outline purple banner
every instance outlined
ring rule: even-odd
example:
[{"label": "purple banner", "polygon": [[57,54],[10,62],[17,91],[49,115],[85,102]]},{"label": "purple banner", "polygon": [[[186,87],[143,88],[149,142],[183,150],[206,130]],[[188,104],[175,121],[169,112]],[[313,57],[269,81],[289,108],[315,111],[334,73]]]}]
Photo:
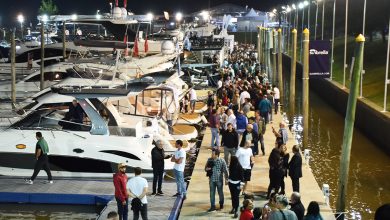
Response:
[{"label": "purple banner", "polygon": [[330,41],[322,41],[318,40],[316,41],[310,41],[309,44],[309,77],[312,78],[329,78],[330,76],[330,59],[329,57],[331,48],[330,45]]}]

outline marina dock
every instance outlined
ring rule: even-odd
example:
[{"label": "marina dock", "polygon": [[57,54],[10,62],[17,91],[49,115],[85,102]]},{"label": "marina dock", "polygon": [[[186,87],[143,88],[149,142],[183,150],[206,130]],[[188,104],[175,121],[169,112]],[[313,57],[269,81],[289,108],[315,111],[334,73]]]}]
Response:
[{"label": "marina dock", "polygon": [[[116,202],[114,196],[114,188],[112,180],[108,179],[96,180],[78,180],[74,179],[68,180],[67,179],[59,180],[55,179],[53,184],[47,184],[43,183],[44,179],[38,178],[33,185],[29,185],[25,184],[23,179],[6,177],[1,177],[0,186],[0,203],[15,203],[38,204],[58,204],[81,205],[99,205],[105,207],[99,215],[97,219],[106,219],[107,214],[112,211],[117,211]],[[148,203],[148,215],[149,219],[173,219],[170,215],[174,216],[177,212],[178,202],[176,197],[171,196],[176,193],[176,186],[175,182],[168,180],[163,183],[164,196],[151,196],[147,195]],[[131,206],[129,204],[129,219],[132,218]],[[148,178],[149,188],[149,192],[152,187],[152,182]],[[128,177],[130,178],[134,175],[128,172]]]},{"label": "marina dock", "polygon": [[[210,208],[209,195],[209,189],[208,178],[204,169],[207,160],[211,155],[211,150],[210,146],[211,138],[211,130],[207,129],[204,136],[196,163],[188,189],[187,194],[187,198],[183,204],[179,218],[180,220],[199,219],[228,219],[233,217],[229,212],[231,209],[231,202],[230,193],[227,185],[224,185],[224,190],[225,206],[223,210],[209,213],[206,211]],[[271,151],[274,146],[275,138],[271,127],[274,126],[278,130],[278,125],[282,118],[281,114],[273,115],[273,123],[267,125],[266,132],[264,136],[265,148],[266,153],[265,156],[256,156],[251,180],[248,184],[247,191],[255,195],[254,206],[262,208],[267,201],[265,198],[269,182],[268,173],[269,168],[268,163],[268,157]],[[300,180],[300,189],[301,199],[305,209],[311,201],[317,201],[320,205],[321,214],[325,220],[335,219],[332,209],[326,204],[323,194],[308,165],[303,164],[302,168],[303,176]],[[292,134],[289,130],[289,140],[287,143],[288,150],[291,159],[292,146],[296,143]],[[292,192],[292,185],[290,177],[285,178],[286,190],[286,196],[290,196]],[[219,209],[218,200],[218,195],[216,192],[216,205]],[[240,207],[242,204],[243,196],[240,196]],[[223,153],[219,156],[223,158]]]}]

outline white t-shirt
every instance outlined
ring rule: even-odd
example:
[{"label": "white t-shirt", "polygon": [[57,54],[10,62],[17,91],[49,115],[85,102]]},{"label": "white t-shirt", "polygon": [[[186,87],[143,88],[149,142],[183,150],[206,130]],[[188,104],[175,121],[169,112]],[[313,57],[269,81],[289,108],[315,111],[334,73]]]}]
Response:
[{"label": "white t-shirt", "polygon": [[193,89],[191,89],[190,92],[190,100],[197,100],[197,98],[196,91]]},{"label": "white t-shirt", "polygon": [[176,150],[174,154],[175,155],[175,159],[182,158],[183,158],[182,163],[178,164],[176,163],[174,164],[174,168],[175,170],[184,172],[185,165],[186,159],[186,153],[182,147],[181,150]]},{"label": "white t-shirt", "polygon": [[241,147],[237,150],[236,155],[237,159],[238,157],[239,162],[241,165],[243,169],[251,169],[250,159],[253,155],[252,150],[251,148],[245,148]]},{"label": "white t-shirt", "polygon": [[230,123],[232,124],[234,129],[236,129],[236,116],[233,114],[231,114],[231,115],[227,117],[226,123],[225,127],[226,126],[227,129],[227,125]]},{"label": "white t-shirt", "polygon": [[243,104],[244,103],[246,98],[250,99],[251,98],[249,93],[247,91],[243,91],[240,95],[240,104]]},{"label": "white t-shirt", "polygon": [[222,80],[220,80],[216,83],[218,83],[218,89],[222,87],[223,85],[223,84]]},{"label": "white t-shirt", "polygon": [[[148,183],[146,179],[140,176],[136,176],[128,180],[127,187],[127,189],[133,193],[134,195],[139,196],[142,194],[145,187],[147,188],[148,187]],[[141,199],[141,201],[143,204],[147,204],[147,200],[146,195]]]},{"label": "white t-shirt", "polygon": [[274,99],[280,99],[280,92],[278,88],[276,86],[273,90],[274,92]]}]

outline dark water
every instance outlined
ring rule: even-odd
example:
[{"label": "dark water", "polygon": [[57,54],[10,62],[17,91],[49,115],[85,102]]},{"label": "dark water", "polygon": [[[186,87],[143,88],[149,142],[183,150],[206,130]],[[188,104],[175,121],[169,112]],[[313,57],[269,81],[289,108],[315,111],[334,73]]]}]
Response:
[{"label": "dark water", "polygon": [[[381,149],[368,139],[368,138],[355,127],[352,145],[346,208],[348,213],[347,219],[360,219],[369,220],[374,218],[375,211],[380,205],[390,202],[390,157],[385,154]],[[344,118],[336,112],[315,93],[310,90],[309,113],[309,140],[307,148],[311,150],[311,155],[310,166],[320,187],[324,184],[329,184],[330,188],[330,206],[335,210],[336,206],[341,149],[343,140]],[[296,105],[295,121],[299,121],[301,114],[300,99],[298,99]],[[297,96],[301,95],[301,86],[297,84]],[[298,78],[297,83],[300,84]]]},{"label": "dark water", "polygon": [[81,205],[66,205],[32,204],[0,204],[0,220],[17,219],[25,219],[48,220],[59,220],[72,219],[77,220],[96,219],[102,208],[102,207],[91,206]]}]

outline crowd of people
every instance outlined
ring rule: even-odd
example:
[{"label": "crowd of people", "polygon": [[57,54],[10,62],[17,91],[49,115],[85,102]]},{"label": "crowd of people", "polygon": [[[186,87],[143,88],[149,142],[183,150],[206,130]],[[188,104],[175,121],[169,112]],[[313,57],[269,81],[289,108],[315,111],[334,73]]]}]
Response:
[{"label": "crowd of people", "polygon": [[[224,204],[223,183],[228,184],[232,202],[232,208],[230,212],[233,218],[248,219],[285,219],[303,219],[304,209],[300,201],[299,186],[299,180],[302,176],[302,159],[297,145],[293,146],[292,158],[287,150],[288,134],[285,122],[280,122],[278,130],[272,127],[272,132],[275,136],[275,145],[268,157],[270,182],[266,196],[269,201],[265,207],[254,209],[255,200],[248,198],[252,193],[248,191],[247,186],[252,178],[252,170],[255,165],[255,157],[266,157],[266,147],[264,141],[264,135],[267,131],[267,124],[274,123],[273,115],[279,113],[280,93],[276,86],[269,83],[266,75],[261,74],[260,65],[257,63],[253,45],[243,45],[235,47],[235,49],[224,62],[220,80],[217,83],[217,89],[214,93],[209,91],[207,101],[208,111],[207,111],[209,126],[211,130],[211,140],[212,154],[206,163],[205,170],[209,178],[210,196],[210,207],[208,211],[212,212],[217,210],[215,203],[215,194],[217,190],[219,197],[219,210],[223,210]],[[298,205],[291,204],[292,210],[287,209],[289,202],[286,196],[284,179],[288,176],[292,179],[294,192],[291,197]],[[240,196],[245,198],[240,209]],[[220,157],[222,148],[224,152],[224,158]]]},{"label": "crowd of people", "polygon": [[[232,208],[229,213],[235,218],[242,220],[322,220],[319,203],[311,201],[306,210],[301,200],[299,180],[302,176],[302,160],[299,145],[292,146],[291,158],[287,148],[288,136],[287,125],[283,122],[274,123],[273,115],[279,114],[280,96],[279,88],[270,84],[266,75],[261,74],[260,66],[256,61],[257,56],[252,45],[239,45],[235,49],[224,62],[216,92],[208,92],[207,105],[208,125],[211,131],[211,144],[212,152],[211,156],[207,161],[204,169],[209,180],[210,202],[209,212],[224,210],[225,199],[223,187],[228,184],[231,200]],[[136,167],[134,177],[127,181],[127,177],[124,172],[125,166],[119,164],[119,172],[114,175],[115,195],[117,201],[119,219],[127,219],[128,198],[131,198],[131,206],[134,213],[134,219],[138,219],[140,213],[143,219],[147,219],[147,202],[146,195],[148,185],[145,179],[140,176],[142,171]],[[186,153],[182,148],[184,142],[177,140],[176,145],[177,149],[173,155],[165,155],[162,144],[158,142],[152,151],[153,181],[153,187],[151,195],[163,196],[162,187],[162,178],[164,170],[164,160],[171,157],[171,161],[175,163],[174,172],[177,188],[176,196],[186,199],[186,189],[183,175],[186,157]],[[269,172],[269,185],[266,195],[267,203],[261,207],[256,206],[257,201],[248,189],[248,182],[257,180],[252,178],[252,168],[256,166],[255,157],[265,158],[268,156]],[[180,107],[187,112],[193,112],[197,98],[195,91],[191,89],[187,98]],[[266,155],[266,148],[271,147],[264,144],[264,137],[267,132],[272,132],[275,137],[275,143],[270,150],[270,154]],[[287,198],[284,179],[289,176],[291,179],[293,192]],[[216,206],[216,193],[218,193],[218,199],[219,207]],[[274,128],[275,123],[279,125],[278,129]],[[220,157],[222,149],[224,156]],[[272,128],[267,130],[267,125]]]}]

